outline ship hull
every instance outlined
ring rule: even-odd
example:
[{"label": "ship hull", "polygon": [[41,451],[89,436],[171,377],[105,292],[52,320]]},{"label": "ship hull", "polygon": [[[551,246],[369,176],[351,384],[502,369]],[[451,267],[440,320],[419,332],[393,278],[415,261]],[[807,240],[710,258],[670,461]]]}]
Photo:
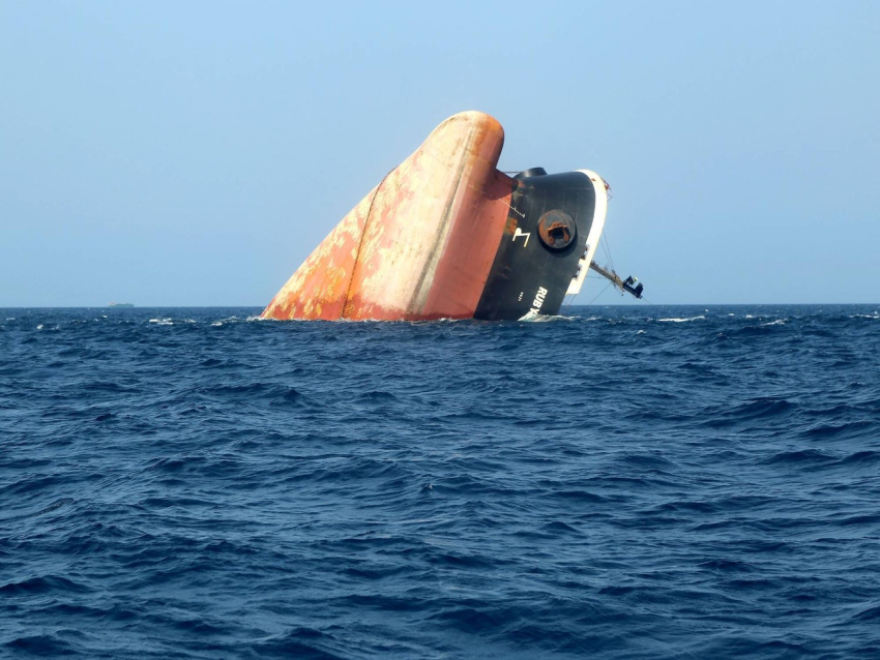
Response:
[{"label": "ship hull", "polygon": [[504,138],[500,124],[486,114],[470,112],[453,116],[438,127],[413,155],[392,171],[336,227],[286,283],[263,312],[264,318],[343,320],[519,319],[529,314],[556,314],[566,294],[576,290],[595,249],[604,221],[606,194],[604,181],[592,172],[584,171],[561,174],[510,177],[496,169]]}]

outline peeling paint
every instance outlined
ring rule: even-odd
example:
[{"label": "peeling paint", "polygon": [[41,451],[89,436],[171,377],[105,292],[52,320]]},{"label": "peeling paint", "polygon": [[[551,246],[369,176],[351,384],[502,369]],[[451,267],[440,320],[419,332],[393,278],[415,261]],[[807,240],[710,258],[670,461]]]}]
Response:
[{"label": "peeling paint", "polygon": [[450,118],[437,127],[419,149],[395,169],[354,208],[318,246],[270,302],[262,317],[281,319],[377,319],[390,320],[473,317],[510,211],[510,197],[516,182],[496,170],[503,141],[503,129],[495,119],[482,113],[466,112]]}]

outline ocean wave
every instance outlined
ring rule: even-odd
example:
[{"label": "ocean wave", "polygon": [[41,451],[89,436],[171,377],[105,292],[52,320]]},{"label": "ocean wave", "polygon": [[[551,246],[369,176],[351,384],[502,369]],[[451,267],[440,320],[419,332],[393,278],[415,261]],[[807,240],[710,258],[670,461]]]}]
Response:
[{"label": "ocean wave", "polygon": [[534,316],[531,316],[527,315],[519,319],[520,322],[535,323],[543,323],[566,322],[575,321],[579,318],[575,316],[557,315],[538,314]]},{"label": "ocean wave", "polygon": [[656,320],[659,322],[664,322],[683,323],[701,320],[705,320],[707,318],[703,315],[697,315],[699,316],[687,317],[682,317],[660,318]]},{"label": "ocean wave", "polygon": [[566,307],[567,317],[545,326],[471,321],[261,324],[257,308],[133,309],[103,317],[93,310],[22,310],[3,325],[0,350],[0,600],[5,605],[0,654],[131,658],[258,657],[514,657],[669,658],[740,654],[756,658],[869,657],[876,627],[877,473],[880,463],[880,372],[872,307]]}]

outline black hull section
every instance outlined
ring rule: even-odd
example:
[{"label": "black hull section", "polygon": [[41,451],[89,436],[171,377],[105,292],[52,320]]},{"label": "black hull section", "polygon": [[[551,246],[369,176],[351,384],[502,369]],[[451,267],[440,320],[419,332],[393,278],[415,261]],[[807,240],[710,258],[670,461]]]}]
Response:
[{"label": "black hull section", "polygon": [[585,251],[595,212],[596,194],[590,177],[578,172],[542,176],[517,177],[517,186],[512,195],[510,214],[488,278],[475,313],[475,318],[489,320],[517,320],[531,313],[550,315],[558,313],[572,279],[577,273],[579,261]]}]

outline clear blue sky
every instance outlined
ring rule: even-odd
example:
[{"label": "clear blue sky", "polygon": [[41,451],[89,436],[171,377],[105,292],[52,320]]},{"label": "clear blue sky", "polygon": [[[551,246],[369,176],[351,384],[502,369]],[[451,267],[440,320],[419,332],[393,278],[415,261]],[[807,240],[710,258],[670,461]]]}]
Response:
[{"label": "clear blue sky", "polygon": [[[491,113],[506,129],[502,170],[541,165],[551,171],[593,168],[614,187],[606,232],[618,271],[639,275],[655,303],[880,302],[880,2],[552,2],[44,2],[0,0],[0,306],[87,306],[122,300],[142,305],[264,305],[337,221],[446,117],[469,108]],[[596,282],[578,297],[585,304],[599,291]],[[620,300],[609,291],[598,303]]]}]

